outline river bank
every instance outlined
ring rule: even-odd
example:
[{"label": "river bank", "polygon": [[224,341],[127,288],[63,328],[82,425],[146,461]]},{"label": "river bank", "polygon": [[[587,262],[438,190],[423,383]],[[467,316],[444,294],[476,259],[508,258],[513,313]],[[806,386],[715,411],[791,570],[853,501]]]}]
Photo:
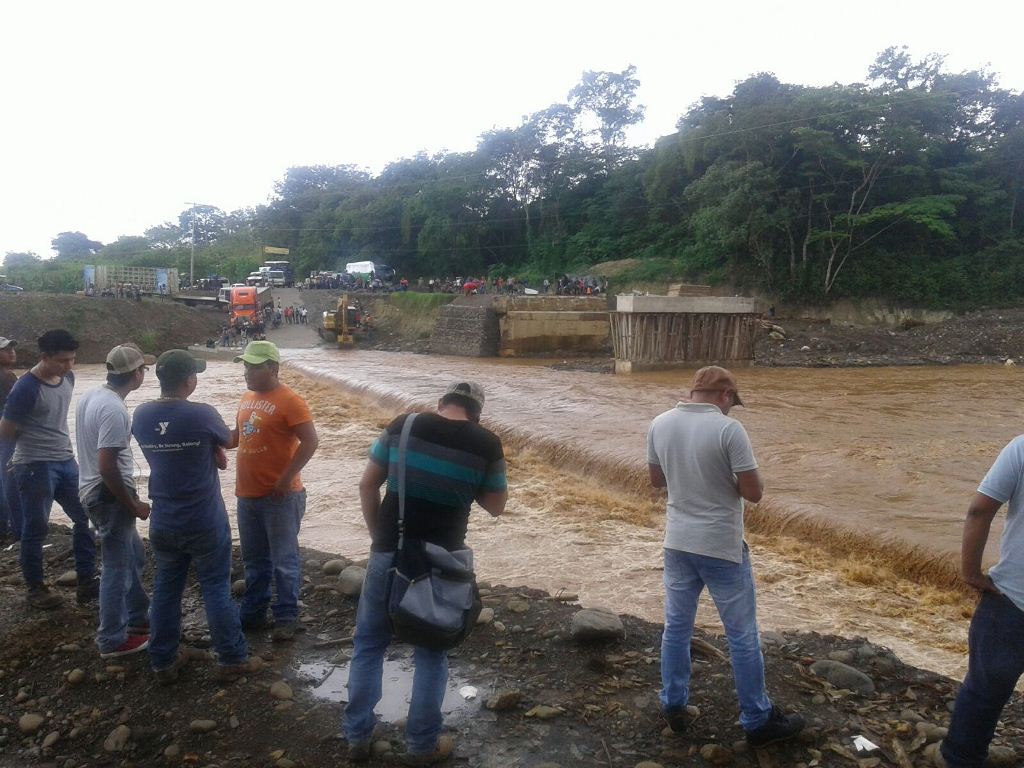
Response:
[{"label": "river bank", "polygon": [[[698,631],[691,702],[700,711],[685,736],[667,733],[658,715],[660,626],[624,615],[619,638],[581,643],[571,637],[572,617],[579,609],[568,594],[553,597],[539,590],[483,582],[484,620],[465,644],[451,654],[449,690],[445,700],[446,726],[458,745],[451,764],[486,768],[669,765],[924,767],[934,765],[932,754],[947,725],[955,681],[902,664],[892,653],[861,638],[842,638],[807,632],[764,634],[768,685],[776,704],[803,712],[809,724],[801,739],[754,753],[746,748],[739,725],[723,638]],[[231,685],[217,684],[203,608],[194,582],[185,592],[183,628],[190,661],[176,685],[159,687],[149,670],[145,653],[103,662],[94,647],[95,608],[76,606],[71,586],[62,589],[66,606],[53,612],[30,611],[24,604],[16,545],[0,553],[0,697],[0,765],[143,766],[147,765],[320,767],[347,765],[346,746],[338,735],[357,602],[350,589],[351,559],[305,548],[300,632],[293,643],[272,644],[267,631],[248,633],[252,652],[265,661],[265,670]],[[385,662],[385,691],[374,746],[377,763],[388,764],[403,750],[402,724],[410,685],[409,648],[396,645]],[[1008,708],[996,740],[995,765],[1018,765],[1013,749],[1024,737],[1024,707],[1019,699]],[[46,564],[51,576],[72,566],[68,528],[52,526]],[[860,735],[879,748],[859,753],[853,742]],[[236,550],[233,579],[240,576],[241,564]]]}]

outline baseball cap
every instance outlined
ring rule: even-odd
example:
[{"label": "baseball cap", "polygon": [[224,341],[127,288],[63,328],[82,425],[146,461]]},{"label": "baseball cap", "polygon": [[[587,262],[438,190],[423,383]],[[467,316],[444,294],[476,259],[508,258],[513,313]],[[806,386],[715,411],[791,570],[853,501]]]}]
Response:
[{"label": "baseball cap", "polygon": [[280,356],[278,348],[272,342],[259,340],[248,343],[242,355],[234,357],[234,362],[246,362],[254,365],[258,365],[268,361],[280,363]]},{"label": "baseball cap", "polygon": [[154,356],[144,354],[135,344],[122,344],[111,349],[106,358],[106,367],[109,372],[119,374],[129,373],[145,365],[152,365],[157,361]]},{"label": "baseball cap", "polygon": [[193,374],[201,373],[206,370],[207,365],[204,359],[194,357],[185,350],[177,349],[173,349],[163,352],[156,361],[156,375],[162,383],[176,384],[183,381]]},{"label": "baseball cap", "polygon": [[696,391],[729,391],[733,392],[736,405],[744,405],[739,395],[737,382],[735,376],[727,369],[717,366],[707,366],[698,370],[695,374],[691,388],[691,392]]},{"label": "baseball cap", "polygon": [[0,349],[4,349],[9,347],[13,347],[17,345],[17,341],[4,337],[0,337]]},{"label": "baseball cap", "polygon": [[468,398],[476,402],[482,410],[484,405],[485,397],[483,389],[474,382],[457,382],[449,385],[444,394],[447,395],[457,395]]}]

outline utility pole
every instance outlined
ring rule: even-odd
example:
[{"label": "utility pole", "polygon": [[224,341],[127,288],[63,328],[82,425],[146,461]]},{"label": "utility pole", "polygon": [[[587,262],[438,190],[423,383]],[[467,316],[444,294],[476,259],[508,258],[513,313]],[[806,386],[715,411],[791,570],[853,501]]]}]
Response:
[{"label": "utility pole", "polygon": [[190,260],[189,283],[189,287],[190,291],[195,285],[194,276],[195,244],[195,204],[193,202],[191,212],[191,234],[190,238],[191,252]]},{"label": "utility pole", "polygon": [[190,266],[189,275],[189,288],[190,290],[195,286],[194,275],[195,247],[195,231],[196,209],[196,205],[203,205],[206,207],[213,207],[194,202],[186,203],[191,206],[191,238],[190,236],[191,246]]}]

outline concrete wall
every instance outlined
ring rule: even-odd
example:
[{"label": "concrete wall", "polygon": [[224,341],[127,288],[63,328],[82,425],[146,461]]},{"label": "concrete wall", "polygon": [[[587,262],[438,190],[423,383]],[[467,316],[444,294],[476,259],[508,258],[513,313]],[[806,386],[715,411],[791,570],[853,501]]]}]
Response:
[{"label": "concrete wall", "polygon": [[442,307],[432,335],[430,348],[432,353],[464,356],[491,357],[498,355],[499,330],[497,316],[492,308],[484,306],[463,306],[450,304]]},{"label": "concrete wall", "polygon": [[635,295],[615,295],[615,311],[630,313],[677,313],[700,314],[755,314],[762,311],[761,303],[756,299],[745,297],[716,297],[706,296],[682,297]]},{"label": "concrete wall", "polygon": [[604,296],[563,296],[551,295],[529,296],[516,295],[518,296],[504,296],[495,298],[493,304],[495,310],[499,315],[511,311],[606,311],[609,307],[608,298]]},{"label": "concrete wall", "polygon": [[954,313],[946,310],[932,310],[902,307],[874,299],[866,299],[858,301],[840,300],[830,306],[819,309],[810,308],[787,314],[801,318],[826,320],[836,325],[849,326],[867,326],[898,327],[908,321],[919,323],[932,323],[945,321],[954,317]]},{"label": "concrete wall", "polygon": [[531,311],[509,310],[499,316],[500,339],[499,356],[556,355],[581,355],[608,354],[610,350],[610,331],[607,311]]}]

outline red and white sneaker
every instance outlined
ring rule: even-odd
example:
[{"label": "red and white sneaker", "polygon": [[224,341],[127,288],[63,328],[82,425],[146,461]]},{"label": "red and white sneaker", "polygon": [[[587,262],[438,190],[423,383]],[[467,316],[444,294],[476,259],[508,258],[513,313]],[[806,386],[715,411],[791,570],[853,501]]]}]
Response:
[{"label": "red and white sneaker", "polygon": [[148,646],[150,637],[147,633],[146,635],[129,635],[124,643],[114,650],[100,654],[100,659],[108,659],[120,657],[133,654],[145,650]]}]

